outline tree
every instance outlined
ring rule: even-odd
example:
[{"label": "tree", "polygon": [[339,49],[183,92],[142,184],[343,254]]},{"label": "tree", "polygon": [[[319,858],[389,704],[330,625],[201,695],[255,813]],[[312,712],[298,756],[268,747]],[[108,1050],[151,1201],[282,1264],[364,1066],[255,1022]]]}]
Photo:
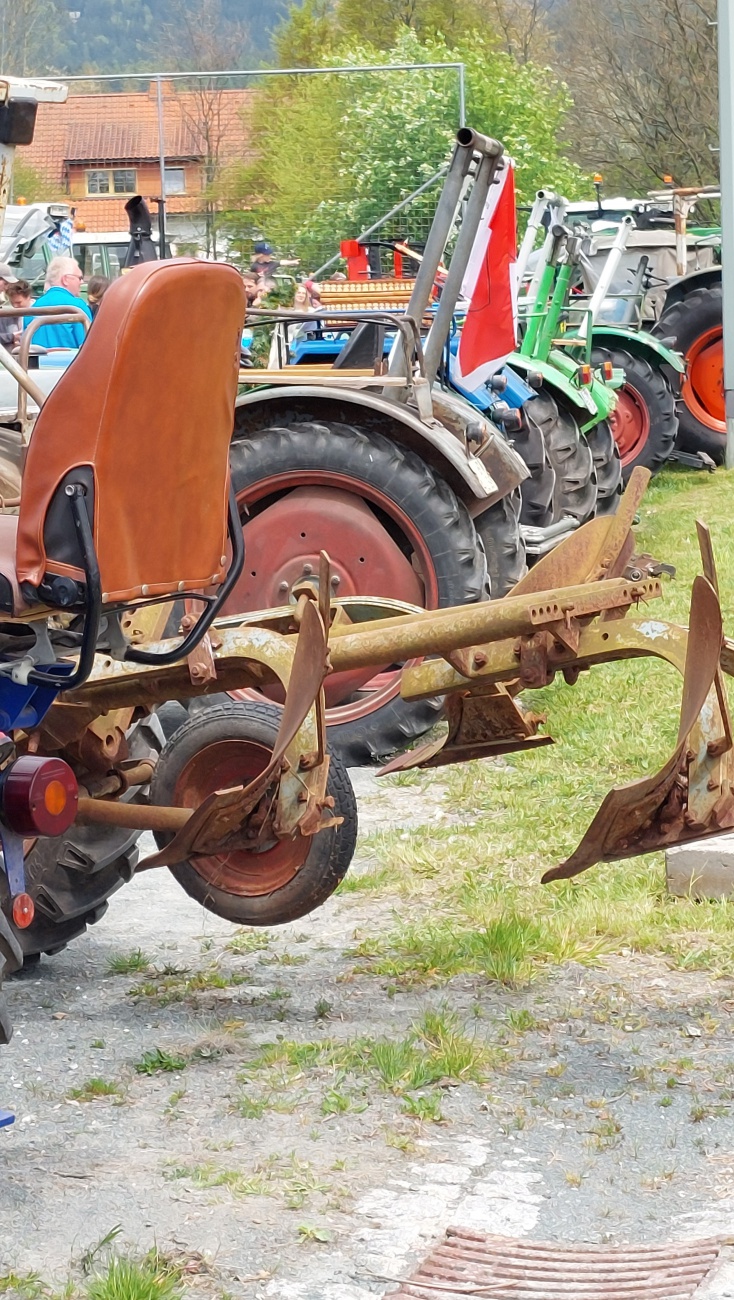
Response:
[{"label": "tree", "polygon": [[[448,158],[458,118],[458,85],[455,69],[438,69],[401,73],[359,73],[358,67],[381,62],[401,64],[462,61],[466,64],[468,121],[477,129],[501,139],[518,164],[517,179],[520,198],[528,198],[542,185],[553,185],[574,197],[583,181],[579,169],[565,158],[558,143],[569,102],[565,89],[549,71],[527,63],[521,66],[489,39],[476,33],[451,47],[439,36],[421,42],[415,31],[403,28],[395,45],[386,52],[365,44],[333,46],[328,59],[356,67],[349,75],[284,79],[264,85],[253,122],[261,153],[257,163],[242,180],[260,199],[259,218],[262,228],[284,251],[297,255],[311,271],[337,251],[340,239],[357,235],[427,180]],[[436,192],[431,190],[396,220],[395,233],[417,239],[424,238],[435,206]]]},{"label": "tree", "polygon": [[48,70],[54,61],[50,51],[60,49],[63,38],[62,12],[55,3],[44,0],[0,0],[0,74],[23,76]]},{"label": "tree", "polygon": [[716,155],[711,152],[717,141],[716,14],[716,0],[605,0],[568,0],[558,24],[557,66],[563,66],[576,105],[569,124],[579,162],[593,170],[603,170],[612,184],[644,189],[671,173],[680,184],[705,184],[717,180]]}]

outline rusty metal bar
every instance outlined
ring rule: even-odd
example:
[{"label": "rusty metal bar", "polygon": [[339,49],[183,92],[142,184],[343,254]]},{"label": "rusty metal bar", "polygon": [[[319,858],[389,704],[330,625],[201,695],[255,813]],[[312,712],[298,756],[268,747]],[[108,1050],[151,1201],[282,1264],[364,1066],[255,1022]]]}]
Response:
[{"label": "rusty metal bar", "polygon": [[624,579],[613,580],[536,593],[531,598],[520,596],[393,619],[377,620],[362,628],[334,627],[330,643],[331,664],[335,671],[401,661],[533,633],[545,625],[562,620],[567,613],[584,618],[606,609],[621,608],[659,596],[662,589],[657,579],[634,583]]},{"label": "rusty metal bar", "polygon": [[193,810],[184,808],[142,805],[79,797],[77,822],[81,824],[101,824],[153,831],[178,831],[184,827],[191,818]]}]

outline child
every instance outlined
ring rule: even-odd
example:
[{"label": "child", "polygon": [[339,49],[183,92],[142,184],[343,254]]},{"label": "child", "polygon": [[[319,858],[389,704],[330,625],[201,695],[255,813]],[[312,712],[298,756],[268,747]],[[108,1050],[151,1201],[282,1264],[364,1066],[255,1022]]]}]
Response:
[{"label": "child", "polygon": [[100,275],[95,275],[89,278],[87,289],[87,301],[92,313],[92,319],[96,316],[100,304],[105,293],[109,287],[111,282],[107,277]]}]

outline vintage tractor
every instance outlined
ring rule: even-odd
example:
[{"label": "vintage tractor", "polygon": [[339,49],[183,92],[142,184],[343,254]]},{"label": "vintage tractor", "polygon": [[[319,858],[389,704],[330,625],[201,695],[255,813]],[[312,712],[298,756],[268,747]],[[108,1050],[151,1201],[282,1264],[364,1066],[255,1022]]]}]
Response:
[{"label": "vintage tractor", "polygon": [[[439,765],[550,744],[542,718],[518,698],[562,673],[569,683],[595,663],[657,655],[683,673],[683,703],[677,748],[660,773],[610,793],[574,855],[544,878],[569,877],[591,865],[703,836],[734,825],[734,751],[722,672],[734,673],[734,648],[723,636],[709,534],[700,529],[703,573],[694,583],[689,632],[651,616],[649,605],[662,591],[648,558],[635,556],[631,525],[649,474],[635,469],[616,515],[593,519],[540,561],[504,598],[428,612],[389,598],[340,595],[331,561],[323,550],[299,585],[296,604],[226,617],[221,613],[251,559],[244,544],[229,468],[245,290],[232,267],[182,260],[139,266],[109,289],[85,345],[41,408],[26,455],[19,512],[0,514],[0,972],[62,945],[100,916],[109,895],[137,870],[169,868],[185,890],[213,913],[239,923],[270,925],[300,917],[326,901],[348,869],[356,838],[355,800],[345,768],[326,740],[325,691],[332,676],[373,672],[384,664],[404,664],[398,688],[406,701],[442,698],[447,724],[444,734],[393,762],[394,767]],[[155,713],[163,705],[245,688],[282,691],[284,706],[232,701],[194,713],[166,740]],[[194,351],[187,346],[191,301],[206,301],[209,327]],[[136,842],[143,830],[154,831],[158,849],[136,866]],[[161,635],[175,608],[174,636]],[[0,1033],[7,1040],[12,1028],[3,1012]]]}]

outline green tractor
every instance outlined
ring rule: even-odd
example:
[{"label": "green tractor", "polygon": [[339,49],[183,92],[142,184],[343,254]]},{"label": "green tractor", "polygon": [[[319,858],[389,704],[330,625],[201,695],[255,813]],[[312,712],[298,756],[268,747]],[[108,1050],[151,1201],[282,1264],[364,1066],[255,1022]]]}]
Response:
[{"label": "green tractor", "polygon": [[524,328],[520,353],[542,369],[544,385],[559,385],[549,366],[563,378],[562,401],[573,404],[573,414],[591,446],[599,478],[597,514],[613,506],[613,493],[608,490],[613,478],[607,451],[610,435],[615,439],[624,481],[638,463],[655,473],[669,458],[675,445],[678,427],[676,407],[684,365],[680,356],[662,341],[640,328],[640,306],[647,287],[647,259],[641,258],[629,282],[612,292],[633,222],[624,219],[596,267],[588,253],[595,250],[587,234],[580,234],[565,225],[566,200],[540,192],[534,204],[519,257],[520,275],[526,272],[537,230],[546,218],[548,229],[524,295],[520,299]]}]

